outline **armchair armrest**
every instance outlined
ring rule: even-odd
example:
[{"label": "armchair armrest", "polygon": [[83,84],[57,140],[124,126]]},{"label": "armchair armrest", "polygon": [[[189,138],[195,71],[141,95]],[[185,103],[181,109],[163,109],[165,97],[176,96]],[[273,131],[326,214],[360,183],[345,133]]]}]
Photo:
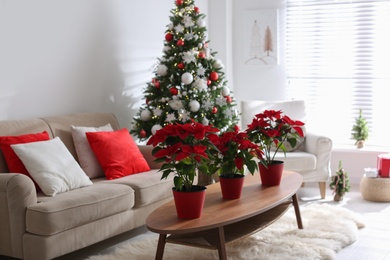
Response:
[{"label": "armchair armrest", "polygon": [[332,140],[328,137],[320,135],[315,134],[307,131],[306,135],[306,139],[303,145],[302,150],[309,153],[314,154],[318,156],[322,154],[327,153],[330,155],[332,148]]},{"label": "armchair armrest", "polygon": [[23,259],[23,235],[26,231],[26,213],[28,205],[37,203],[37,198],[35,186],[30,178],[22,174],[8,173],[0,173],[0,251],[0,255],[5,255]]},{"label": "armchair armrest", "polygon": [[160,169],[162,165],[162,163],[158,163],[154,162],[155,158],[152,154],[153,146],[149,145],[138,145],[138,147],[143,155],[148,164],[151,169]]}]

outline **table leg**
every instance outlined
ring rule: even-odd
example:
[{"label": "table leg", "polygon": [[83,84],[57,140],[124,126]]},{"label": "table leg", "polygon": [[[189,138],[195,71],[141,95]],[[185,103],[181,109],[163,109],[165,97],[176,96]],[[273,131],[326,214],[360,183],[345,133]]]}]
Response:
[{"label": "table leg", "polygon": [[297,195],[295,193],[292,197],[294,207],[297,223],[299,229],[303,229],[303,227],[300,211],[298,201]]},{"label": "table leg", "polygon": [[225,243],[225,240],[224,231],[223,227],[219,227],[217,231],[218,233],[218,237],[219,239],[217,247],[218,247],[219,259],[222,260],[226,260],[227,258]]},{"label": "table leg", "polygon": [[166,242],[166,239],[167,235],[165,234],[160,234],[159,238],[158,243],[155,259],[158,260],[162,260],[163,258],[164,250]]}]

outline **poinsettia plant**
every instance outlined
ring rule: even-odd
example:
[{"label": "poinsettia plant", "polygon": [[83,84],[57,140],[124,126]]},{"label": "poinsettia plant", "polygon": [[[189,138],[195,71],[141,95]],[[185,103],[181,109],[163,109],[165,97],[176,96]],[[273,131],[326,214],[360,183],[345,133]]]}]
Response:
[{"label": "poinsettia plant", "polygon": [[304,136],[304,132],[302,128],[305,124],[298,120],[293,120],[288,116],[283,114],[282,110],[266,110],[261,113],[256,114],[251,123],[246,130],[250,140],[259,144],[263,149],[264,155],[260,162],[265,166],[271,164],[274,160],[276,153],[281,149],[285,154],[286,150],[284,143],[287,142],[293,147],[295,147],[297,143],[297,139]]},{"label": "poinsettia plant", "polygon": [[209,169],[210,162],[214,159],[213,155],[216,148],[210,140],[209,136],[219,132],[219,128],[215,128],[210,125],[205,125],[193,121],[185,124],[168,124],[158,131],[148,140],[147,144],[154,146],[152,153],[156,158],[155,162],[164,162],[160,170],[162,173],[162,179],[168,177],[170,173],[175,173],[174,182],[174,186],[177,191],[192,191],[197,169],[198,170],[208,174],[212,174]]},{"label": "poinsettia plant", "polygon": [[243,132],[239,132],[238,127],[235,127],[233,131],[224,132],[219,135],[212,135],[209,137],[211,141],[217,148],[214,163],[218,171],[220,176],[224,176],[229,178],[233,178],[237,174],[244,175],[244,167],[245,165],[252,175],[258,168],[257,163],[253,158],[262,158],[262,152],[259,146],[249,140],[247,133]]}]

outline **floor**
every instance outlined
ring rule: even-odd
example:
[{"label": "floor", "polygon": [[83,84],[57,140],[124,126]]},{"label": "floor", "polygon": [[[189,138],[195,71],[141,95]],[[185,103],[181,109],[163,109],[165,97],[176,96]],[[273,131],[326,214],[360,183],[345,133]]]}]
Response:
[{"label": "floor", "polygon": [[[336,205],[347,208],[362,215],[363,220],[365,221],[366,227],[360,230],[358,240],[353,244],[341,250],[337,255],[337,260],[347,260],[351,259],[356,260],[386,260],[390,260],[390,203],[386,203],[370,202],[363,199],[359,191],[359,184],[352,184],[352,190],[347,194],[342,202],[334,202],[332,192],[328,189],[326,198],[322,200],[319,195],[319,190],[316,184],[307,184],[298,191],[300,205],[315,203],[324,203]],[[58,260],[73,260],[84,259],[90,256],[98,254],[106,254],[110,252],[118,246],[131,240],[136,240],[146,236],[152,236],[156,234],[149,232],[144,226],[134,230],[105,241],[64,256],[55,259]],[[3,258],[7,260],[12,258]],[[334,217],[337,218],[336,214]]]}]

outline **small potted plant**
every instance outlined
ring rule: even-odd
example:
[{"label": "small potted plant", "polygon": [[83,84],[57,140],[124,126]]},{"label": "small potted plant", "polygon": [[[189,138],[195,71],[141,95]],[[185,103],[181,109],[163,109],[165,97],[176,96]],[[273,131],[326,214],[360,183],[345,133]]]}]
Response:
[{"label": "small potted plant", "polygon": [[[206,126],[193,121],[185,124],[170,124],[157,131],[149,140],[147,144],[154,146],[152,153],[156,158],[155,162],[159,162],[163,163],[160,169],[162,173],[162,179],[168,177],[172,172],[174,175],[174,184],[173,193],[179,218],[195,218],[200,217],[202,210],[205,196],[205,192],[206,187],[202,186],[193,185],[197,170],[210,174],[208,167],[213,157],[215,147],[211,142],[208,136],[220,130],[209,125]],[[198,209],[194,202],[190,202],[189,199],[201,193]],[[184,207],[182,211],[180,205]]]},{"label": "small potted plant", "polygon": [[329,186],[331,190],[333,190],[334,197],[334,201],[342,201],[344,196],[346,192],[350,191],[350,185],[349,180],[348,173],[343,169],[341,160],[340,162],[339,160],[339,168],[335,175],[331,177],[331,182]]},{"label": "small potted plant", "polygon": [[217,135],[210,136],[210,139],[217,149],[215,157],[214,164],[218,170],[219,177],[223,198],[228,199],[235,199],[240,198],[244,180],[244,168],[245,166],[252,175],[258,168],[258,164],[253,158],[261,158],[262,152],[257,144],[254,143],[249,140],[247,133],[243,132],[239,132],[238,127],[235,127],[234,131],[224,132],[217,136]]},{"label": "small potted plant", "polygon": [[366,120],[363,116],[362,114],[362,110],[360,108],[359,113],[359,117],[355,119],[355,123],[353,126],[351,136],[352,139],[355,140],[355,145],[356,145],[358,149],[363,148],[364,146],[365,141],[368,139],[369,131]]},{"label": "small potted plant", "polygon": [[285,145],[288,143],[291,147],[295,147],[299,138],[304,138],[304,133],[303,129],[304,123],[298,120],[293,120],[288,116],[283,114],[282,110],[266,110],[261,113],[257,114],[249,125],[246,131],[251,141],[260,145],[263,149],[264,155],[260,161],[259,166],[261,179],[263,185],[270,186],[279,185],[284,166],[284,162],[282,161],[275,160],[275,156],[280,149],[286,154],[286,149]]}]

